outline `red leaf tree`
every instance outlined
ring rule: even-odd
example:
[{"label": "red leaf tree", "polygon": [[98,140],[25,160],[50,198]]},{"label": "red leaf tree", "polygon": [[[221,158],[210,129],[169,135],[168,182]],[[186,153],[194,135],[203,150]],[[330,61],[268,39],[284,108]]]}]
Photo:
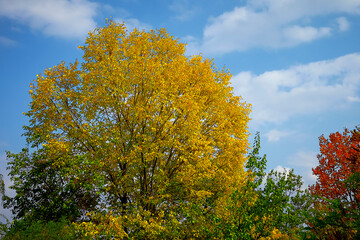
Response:
[{"label": "red leaf tree", "polygon": [[309,187],[311,193],[315,196],[320,197],[315,200],[313,211],[308,217],[308,224],[311,228],[317,239],[321,237],[321,239],[360,239],[360,127],[352,131],[345,129],[343,133],[338,132],[330,134],[328,139],[323,136],[319,137],[320,153],[318,155],[319,165],[313,170],[313,174],[317,176],[317,183]]},{"label": "red leaf tree", "polygon": [[351,208],[358,208],[360,197],[360,189],[357,187],[355,175],[360,174],[360,128],[358,127],[352,131],[345,129],[343,133],[338,132],[330,134],[329,139],[326,139],[323,135],[319,137],[320,153],[318,156],[319,164],[313,171],[313,174],[317,176],[317,183],[309,188],[312,194],[321,196],[331,200],[337,199],[343,202],[351,202]]}]

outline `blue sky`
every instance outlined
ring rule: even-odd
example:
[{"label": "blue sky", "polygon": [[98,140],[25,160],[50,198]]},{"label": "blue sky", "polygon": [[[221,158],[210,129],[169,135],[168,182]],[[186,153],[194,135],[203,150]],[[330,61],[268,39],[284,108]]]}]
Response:
[{"label": "blue sky", "polygon": [[[98,26],[103,26],[106,18],[125,23],[129,29],[153,29],[166,28],[169,33],[187,44],[187,55],[202,53],[205,57],[213,58],[217,67],[227,67],[233,75],[232,84],[236,95],[242,96],[245,101],[252,104],[251,120],[249,127],[252,133],[260,131],[262,143],[262,153],[267,154],[268,169],[294,168],[296,174],[301,174],[306,184],[314,183],[315,179],[311,174],[311,168],[317,165],[318,137],[323,133],[326,137],[332,132],[341,131],[346,127],[351,129],[360,124],[360,0],[237,0],[220,1],[216,0],[103,0],[0,0],[0,172],[5,175],[6,161],[5,149],[16,153],[26,145],[22,127],[28,120],[22,113],[27,111],[30,98],[28,93],[30,82],[47,68],[58,64],[62,61],[69,63],[82,58],[82,52],[77,47],[83,44],[88,32]],[[9,184],[9,178],[5,177],[6,183]]]}]

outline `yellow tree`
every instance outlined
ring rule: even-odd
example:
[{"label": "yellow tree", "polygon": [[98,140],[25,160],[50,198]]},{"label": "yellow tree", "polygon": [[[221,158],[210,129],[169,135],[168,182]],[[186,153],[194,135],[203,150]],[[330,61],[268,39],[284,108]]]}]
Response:
[{"label": "yellow tree", "polygon": [[[159,232],[163,231],[166,224],[173,226],[182,236],[195,236],[200,232],[200,225],[206,222],[206,212],[211,211],[222,212],[219,202],[228,196],[244,179],[243,165],[246,160],[248,141],[247,125],[250,106],[239,97],[234,96],[229,82],[231,75],[226,69],[218,70],[211,60],[198,56],[185,56],[185,45],[172,37],[163,29],[149,32],[135,30],[129,33],[123,25],[109,20],[106,26],[89,33],[84,46],[80,47],[84,52],[82,64],[76,62],[67,66],[63,63],[48,69],[35,80],[30,89],[32,99],[29,110],[26,114],[30,119],[30,124],[26,128],[28,140],[32,145],[46,150],[47,158],[56,159],[53,164],[57,167],[72,166],[67,172],[68,176],[80,181],[87,178],[87,183],[101,193],[102,199],[98,206],[106,210],[108,220],[122,222],[119,232],[130,235],[138,227],[143,230],[155,223],[157,227],[149,227]],[[89,215],[95,218],[95,213]],[[194,205],[197,210],[193,213]]]}]

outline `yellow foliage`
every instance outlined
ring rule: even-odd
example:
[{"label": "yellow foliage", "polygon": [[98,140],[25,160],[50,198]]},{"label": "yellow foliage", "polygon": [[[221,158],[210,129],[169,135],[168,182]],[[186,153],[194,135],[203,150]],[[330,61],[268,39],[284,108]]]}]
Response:
[{"label": "yellow foliage", "polygon": [[[123,24],[108,21],[107,26],[97,29],[89,34],[84,46],[79,47],[84,51],[83,63],[76,62],[66,67],[64,62],[52,68],[46,69],[44,75],[40,74],[31,86],[32,105],[26,115],[30,117],[31,124],[27,127],[28,135],[36,139],[35,143],[48,149],[49,157],[57,157],[61,166],[65,162],[72,167],[68,174],[88,173],[94,187],[99,189],[105,198],[107,208],[118,211],[100,219],[108,223],[107,227],[121,236],[125,236],[120,227],[128,213],[136,209],[142,214],[147,212],[151,215],[143,222],[136,220],[144,230],[161,232],[163,227],[159,217],[164,210],[170,215],[174,214],[172,221],[183,222],[183,216],[174,212],[191,211],[185,206],[194,201],[201,203],[207,199],[212,198],[218,207],[246,178],[243,168],[248,147],[248,136],[247,123],[249,119],[250,105],[246,103],[238,96],[234,96],[230,84],[231,75],[226,69],[218,70],[212,61],[201,56],[185,56],[185,44],[180,43],[163,29],[148,32],[135,30],[129,33]],[[102,230],[101,226],[90,222],[79,225],[89,234],[95,235]]]},{"label": "yellow foliage", "polygon": [[267,237],[263,238],[265,237],[260,238],[260,240],[290,240],[289,236],[286,234],[281,233],[277,228],[275,228],[271,231],[271,235]]},{"label": "yellow foliage", "polygon": [[92,221],[89,222],[73,223],[74,226],[79,238],[83,238],[96,239],[102,236],[112,236],[117,239],[122,239],[128,237],[127,233],[124,231],[123,222],[123,216],[115,216],[110,213],[105,215],[98,214],[92,213],[94,214],[90,214]]}]

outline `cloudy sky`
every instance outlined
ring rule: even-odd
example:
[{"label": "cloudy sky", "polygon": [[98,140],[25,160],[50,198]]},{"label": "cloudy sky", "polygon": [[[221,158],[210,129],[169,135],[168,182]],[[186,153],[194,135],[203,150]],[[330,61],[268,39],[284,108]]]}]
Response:
[{"label": "cloudy sky", "polygon": [[[104,26],[106,18],[125,23],[129,29],[153,29],[166,28],[169,33],[187,44],[187,55],[202,53],[205,57],[214,58],[216,66],[228,68],[233,75],[232,82],[234,93],[253,105],[249,128],[252,133],[259,131],[261,135],[262,153],[267,155],[269,169],[294,168],[296,174],[301,174],[306,185],[315,181],[310,169],[317,164],[318,138],[321,134],[327,136],[332,132],[341,131],[346,127],[351,129],[360,124],[360,0],[228,0],[224,1],[216,0],[65,0],[0,0],[0,172],[6,176],[6,160],[5,149],[16,153],[26,146],[22,128],[28,121],[22,113],[27,111],[30,98],[28,93],[30,82],[47,67],[51,67],[63,61],[70,63],[82,58],[82,52],[77,47],[83,44],[88,32],[99,26]],[[6,183],[10,181],[5,177]]]}]

